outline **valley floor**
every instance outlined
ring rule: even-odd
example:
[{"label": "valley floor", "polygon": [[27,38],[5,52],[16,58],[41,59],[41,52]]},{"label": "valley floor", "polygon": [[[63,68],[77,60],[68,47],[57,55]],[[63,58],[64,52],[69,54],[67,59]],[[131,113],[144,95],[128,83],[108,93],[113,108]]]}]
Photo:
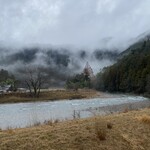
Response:
[{"label": "valley floor", "polygon": [[149,150],[150,148],[150,107],[145,109],[136,111],[125,111],[124,113],[116,114],[105,116],[98,116],[87,119],[79,119],[71,121],[59,122],[52,123],[50,122],[44,125],[21,129],[9,129],[5,131],[0,131],[0,150]]}]

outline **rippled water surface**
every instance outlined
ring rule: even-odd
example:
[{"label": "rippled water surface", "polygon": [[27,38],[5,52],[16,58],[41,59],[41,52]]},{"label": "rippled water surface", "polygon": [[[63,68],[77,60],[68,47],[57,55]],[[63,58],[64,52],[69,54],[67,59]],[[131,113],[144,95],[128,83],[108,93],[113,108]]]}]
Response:
[{"label": "rippled water surface", "polygon": [[24,127],[32,125],[38,122],[43,122],[46,120],[53,120],[58,119],[62,120],[67,119],[72,119],[74,115],[74,112],[80,112],[80,117],[84,118],[92,116],[92,114],[88,109],[100,108],[101,107],[117,105],[122,104],[138,102],[145,101],[149,101],[148,99],[140,96],[133,96],[121,95],[111,98],[96,98],[92,99],[76,100],[67,100],[51,102],[45,102],[27,103],[7,104],[1,104],[0,107],[0,128],[4,129],[9,128],[13,128]]}]

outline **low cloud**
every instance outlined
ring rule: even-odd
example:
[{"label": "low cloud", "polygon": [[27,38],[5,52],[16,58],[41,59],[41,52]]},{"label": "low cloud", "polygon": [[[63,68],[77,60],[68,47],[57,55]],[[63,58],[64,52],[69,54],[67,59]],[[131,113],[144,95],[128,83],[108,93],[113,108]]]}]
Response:
[{"label": "low cloud", "polygon": [[25,68],[35,67],[39,67],[44,74],[44,72],[48,75],[48,79],[53,81],[55,83],[60,83],[64,82],[71,76],[72,76],[77,73],[81,73],[83,70],[85,66],[86,62],[89,62],[95,74],[100,71],[103,67],[110,65],[115,62],[117,58],[119,53],[116,51],[103,51],[99,49],[98,49],[93,52],[92,53],[84,50],[82,50],[75,52],[71,51],[67,49],[59,48],[61,49],[51,48],[46,48],[48,49],[40,48],[24,48],[26,49],[21,49],[15,52],[7,52],[6,54],[4,50],[0,58],[0,64],[1,68],[6,69],[10,71],[20,80],[22,80]]}]

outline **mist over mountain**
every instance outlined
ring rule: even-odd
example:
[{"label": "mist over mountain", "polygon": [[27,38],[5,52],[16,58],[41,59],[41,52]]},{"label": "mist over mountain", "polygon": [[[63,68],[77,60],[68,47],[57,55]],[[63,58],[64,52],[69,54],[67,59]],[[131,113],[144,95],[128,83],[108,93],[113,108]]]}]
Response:
[{"label": "mist over mountain", "polygon": [[145,40],[149,40],[149,34],[146,34],[145,37],[141,36],[138,37],[134,40],[138,40],[133,44],[129,47],[129,48],[122,52],[120,50],[116,49],[95,49],[90,51],[88,50],[80,49],[82,50],[77,49],[53,47],[44,47],[40,46],[23,48],[10,48],[3,47],[0,48],[1,52],[0,59],[0,67],[1,69],[5,69],[9,71],[14,74],[17,78],[17,79],[22,80],[22,74],[24,74],[23,70],[27,67],[32,67],[32,66],[40,68],[41,72],[45,72],[48,76],[50,82],[57,86],[58,84],[63,85],[66,80],[71,76],[72,76],[77,73],[81,73],[83,70],[85,66],[86,62],[89,62],[95,74],[105,67],[109,66],[113,64],[119,59],[123,57],[131,52],[135,49],[141,48]]},{"label": "mist over mountain", "polygon": [[10,71],[18,76],[19,76],[18,73],[27,66],[29,67],[32,66],[36,66],[41,67],[41,70],[43,70],[49,74],[49,78],[59,81],[64,81],[70,76],[75,75],[73,74],[82,72],[87,61],[89,62],[92,67],[95,74],[101,69],[105,66],[109,65],[115,62],[119,53],[116,51],[100,50],[96,50],[91,53],[85,50],[82,50],[74,52],[70,50],[63,48],[58,49],[50,48],[23,48],[25,49],[20,49],[15,51],[12,53],[10,48],[10,50],[6,52],[4,48],[2,52],[1,53],[0,60],[0,64],[1,68],[5,69]]},{"label": "mist over mountain", "polygon": [[135,43],[134,43],[131,45],[125,50],[119,54],[119,57],[122,57],[129,54],[130,53],[135,51],[133,50],[142,49],[140,48],[144,46],[142,45],[146,42],[149,47],[149,44],[148,44],[150,40],[150,33],[146,33],[148,32],[144,33],[140,35],[135,39]]}]

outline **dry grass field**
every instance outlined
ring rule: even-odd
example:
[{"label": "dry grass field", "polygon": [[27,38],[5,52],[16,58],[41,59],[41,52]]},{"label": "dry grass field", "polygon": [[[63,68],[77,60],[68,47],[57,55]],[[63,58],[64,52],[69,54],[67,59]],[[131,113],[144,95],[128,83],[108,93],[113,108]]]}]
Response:
[{"label": "dry grass field", "polygon": [[29,128],[19,129],[9,129],[5,131],[0,131],[0,150],[150,150],[150,109],[147,108],[142,110],[134,111],[130,111],[125,113],[115,114],[107,116],[99,116],[87,119],[81,119],[70,121],[51,123],[47,123],[46,125],[42,125]]},{"label": "dry grass field", "polygon": [[74,99],[78,99],[87,98],[96,97],[97,93],[96,91],[92,90],[80,90],[76,91],[62,90],[53,90],[51,91],[45,91],[41,92],[40,97],[38,98],[33,98],[29,96],[29,93],[10,93],[2,95],[0,95],[0,103],[10,103],[27,102],[44,101],[48,101],[48,100],[52,101],[57,100],[70,99],[70,100]]}]

